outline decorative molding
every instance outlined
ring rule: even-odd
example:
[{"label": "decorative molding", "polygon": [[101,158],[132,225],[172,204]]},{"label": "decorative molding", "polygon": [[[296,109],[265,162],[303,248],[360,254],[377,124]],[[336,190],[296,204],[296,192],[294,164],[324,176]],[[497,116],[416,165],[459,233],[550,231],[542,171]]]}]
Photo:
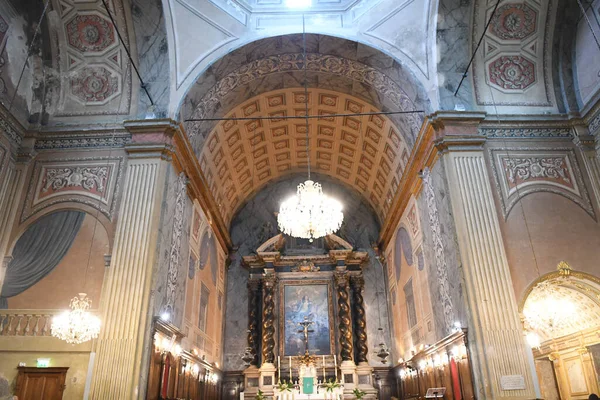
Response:
[{"label": "decorative molding", "polygon": [[431,173],[429,168],[425,168],[422,175],[430,226],[432,231],[432,237],[435,256],[437,274],[439,286],[440,298],[443,309],[445,334],[451,334],[456,318],[450,294],[450,286],[447,271],[447,264],[445,254],[438,209],[437,210],[436,197],[432,180]]},{"label": "decorative molding", "polygon": [[45,134],[35,141],[35,150],[51,150],[60,149],[83,148],[93,148],[95,149],[108,147],[109,148],[121,148],[130,143],[131,141],[131,135],[121,133],[117,134],[101,133],[102,134],[83,135],[79,134],[57,135],[56,136]]},{"label": "decorative molding", "polygon": [[589,214],[592,218],[596,219],[594,211],[573,149],[556,147],[544,148],[516,147],[512,148],[488,148],[488,154],[491,164],[496,188],[500,200],[503,216],[506,221],[511,210],[517,202],[528,194],[540,192],[547,192],[562,195],[577,204]]},{"label": "decorative molding", "polygon": [[[287,72],[296,72],[304,70],[304,55],[300,53],[293,53],[270,56],[244,65],[221,79],[210,89],[206,93],[199,102],[190,118],[195,119],[205,118],[212,114],[219,106],[227,95],[242,85],[247,84],[271,74]],[[399,110],[414,110],[416,106],[404,90],[393,80],[379,70],[356,61],[332,55],[327,55],[316,53],[309,53],[307,56],[309,72],[328,73],[339,76],[371,86],[377,91],[379,95],[387,98]],[[410,114],[406,117],[412,132],[412,136],[416,138],[422,123],[422,118],[414,114]],[[193,123],[188,126],[188,133],[191,138],[201,133],[199,123]]]},{"label": "decorative molding", "polygon": [[479,133],[484,136],[490,138],[573,138],[572,127],[545,128],[522,128],[518,127],[514,128],[510,127],[503,127],[495,128],[489,127],[479,128]]},{"label": "decorative molding", "polygon": [[176,193],[175,210],[173,218],[173,226],[167,278],[166,298],[165,311],[171,313],[174,309],[176,298],[176,294],[178,283],[178,274],[181,261],[181,256],[180,252],[181,248],[181,242],[183,231],[183,225],[186,195],[186,188],[188,183],[188,179],[182,171],[178,177],[176,183]]},{"label": "decorative molding", "polygon": [[588,129],[589,129],[590,134],[595,135],[600,128],[600,113],[598,113],[589,123]]},{"label": "decorative molding", "polygon": [[112,220],[115,214],[116,202],[116,196],[119,192],[124,166],[124,157],[85,157],[81,158],[70,158],[36,161],[33,170],[33,175],[30,182],[24,208],[21,215],[21,223],[33,215],[46,208],[53,205],[66,202],[72,202],[84,204],[100,211],[108,218]]},{"label": "decorative molding", "polygon": [[22,142],[22,137],[5,119],[1,118],[0,119],[0,128],[12,142],[18,146],[20,146]]}]

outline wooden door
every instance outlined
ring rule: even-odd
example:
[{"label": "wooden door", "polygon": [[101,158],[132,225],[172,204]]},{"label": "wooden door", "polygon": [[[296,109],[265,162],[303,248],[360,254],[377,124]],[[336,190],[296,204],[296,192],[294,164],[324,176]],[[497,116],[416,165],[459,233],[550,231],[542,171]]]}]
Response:
[{"label": "wooden door", "polygon": [[18,372],[16,392],[19,400],[62,400],[65,387],[66,374],[69,367],[61,368],[46,368],[24,367],[19,367]]}]

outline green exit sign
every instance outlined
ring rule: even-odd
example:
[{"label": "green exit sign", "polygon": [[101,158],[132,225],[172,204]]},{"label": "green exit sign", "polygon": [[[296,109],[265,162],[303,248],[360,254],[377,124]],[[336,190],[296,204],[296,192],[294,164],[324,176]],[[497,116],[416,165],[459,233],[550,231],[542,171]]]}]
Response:
[{"label": "green exit sign", "polygon": [[37,367],[40,368],[45,368],[49,367],[50,363],[50,358],[38,358],[37,361]]}]

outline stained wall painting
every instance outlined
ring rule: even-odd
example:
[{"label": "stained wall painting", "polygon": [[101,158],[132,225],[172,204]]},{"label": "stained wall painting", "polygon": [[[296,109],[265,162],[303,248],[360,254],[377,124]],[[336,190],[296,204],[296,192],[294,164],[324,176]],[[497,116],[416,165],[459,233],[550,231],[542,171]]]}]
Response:
[{"label": "stained wall painting", "polygon": [[308,342],[309,349],[312,354],[323,355],[333,354],[333,331],[331,324],[333,320],[332,314],[331,287],[327,282],[320,283],[304,284],[298,282],[288,284],[282,283],[280,297],[281,301],[280,324],[280,346],[284,350],[283,354],[294,356],[304,353],[305,347],[303,328],[300,324],[306,319],[314,323],[309,327]]},{"label": "stained wall painting", "polygon": [[189,242],[190,241],[186,278],[185,316],[183,332],[187,336],[184,340],[184,346],[196,351],[201,356],[205,356],[208,362],[222,363],[222,347],[224,312],[222,305],[224,294],[225,268],[226,255],[219,245],[205,215],[196,202],[191,214]]},{"label": "stained wall painting", "polygon": [[386,250],[389,297],[393,332],[393,345],[395,352],[395,359],[401,358],[409,359],[413,352],[417,352],[421,344],[434,342],[434,325],[427,270],[425,264],[422,247],[423,240],[419,218],[418,205],[415,199],[411,199],[397,227],[395,236]]}]

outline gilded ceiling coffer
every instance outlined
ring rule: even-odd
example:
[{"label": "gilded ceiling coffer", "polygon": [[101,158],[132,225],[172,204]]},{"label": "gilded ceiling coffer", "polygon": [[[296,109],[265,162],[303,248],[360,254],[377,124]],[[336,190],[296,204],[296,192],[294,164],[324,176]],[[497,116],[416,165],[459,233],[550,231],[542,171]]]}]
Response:
[{"label": "gilded ceiling coffer", "polygon": [[354,335],[356,351],[356,363],[368,362],[367,356],[368,356],[367,334],[366,325],[366,318],[363,294],[364,286],[365,282],[363,276],[351,276],[350,281],[353,297],[353,309],[354,331]]},{"label": "gilded ceiling coffer", "polygon": [[260,289],[261,287],[260,280],[252,279],[248,283],[248,335],[247,337],[248,345],[251,349],[253,358],[250,364],[255,366],[259,366],[259,347],[260,333],[259,331],[260,327],[258,322],[260,313]]},{"label": "gilded ceiling coffer", "polygon": [[350,304],[348,291],[349,283],[349,274],[345,271],[339,271],[334,274],[339,315],[338,316],[340,340],[340,355],[342,361],[352,361],[353,353],[352,326],[351,323]]},{"label": "gilded ceiling coffer", "polygon": [[274,351],[275,341],[274,336],[275,332],[274,323],[274,310],[275,306],[274,297],[275,287],[277,283],[277,277],[273,274],[267,274],[263,279],[263,302],[262,325],[262,363],[273,363],[275,356]]}]

